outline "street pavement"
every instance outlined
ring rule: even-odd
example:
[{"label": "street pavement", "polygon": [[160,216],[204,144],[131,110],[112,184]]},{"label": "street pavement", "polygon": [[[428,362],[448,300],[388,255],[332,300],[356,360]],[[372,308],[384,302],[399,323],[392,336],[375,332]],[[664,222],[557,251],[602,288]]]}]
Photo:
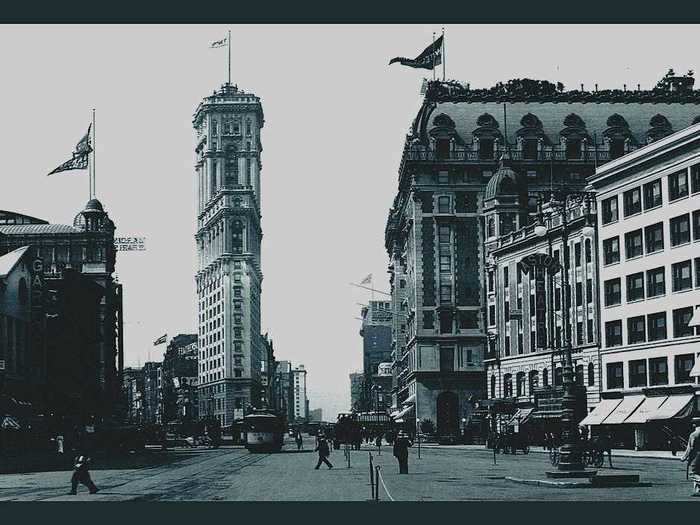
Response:
[{"label": "street pavement", "polygon": [[[380,501],[461,501],[465,500],[532,501],[613,501],[617,500],[658,501],[700,501],[690,497],[691,483],[685,480],[685,464],[677,460],[642,457],[613,457],[614,473],[638,473],[642,481],[652,486],[619,488],[562,488],[517,484],[504,478],[544,479],[544,472],[552,469],[546,454],[538,453],[496,456],[496,465],[492,452],[482,447],[427,446],[421,448],[421,460],[416,445],[410,450],[409,475],[398,475],[398,465],[388,445],[378,451],[376,446],[364,445],[362,451],[351,451],[349,468],[343,450],[332,452],[330,459],[335,468],[314,470],[317,456],[313,451],[313,438],[306,437],[303,451],[297,452],[293,442],[288,440],[281,454],[251,454],[241,447],[182,449],[147,452],[159,455],[156,462],[151,456],[140,464],[133,456],[122,469],[113,463],[103,468],[96,463],[91,471],[93,479],[100,489],[99,494],[89,495],[82,485],[77,496],[68,495],[71,470],[24,474],[5,474],[0,476],[0,500],[25,501],[294,501],[366,501],[370,499],[369,458],[371,452],[374,464],[380,466],[383,480]],[[607,467],[600,473],[611,472]]]}]

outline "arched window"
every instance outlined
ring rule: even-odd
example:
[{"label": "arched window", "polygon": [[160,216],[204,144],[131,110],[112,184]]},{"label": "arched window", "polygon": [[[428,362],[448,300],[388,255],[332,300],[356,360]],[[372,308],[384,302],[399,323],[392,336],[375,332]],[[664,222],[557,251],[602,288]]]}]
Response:
[{"label": "arched window", "polygon": [[490,385],[490,389],[491,393],[490,397],[493,399],[496,398],[496,379],[495,375],[491,375]]},{"label": "arched window", "polygon": [[525,394],[525,373],[523,372],[518,372],[516,375],[516,389],[517,395],[518,397],[526,395]]},{"label": "arched window", "polygon": [[586,239],[585,244],[585,262],[588,263],[592,261],[591,241],[590,239]]},{"label": "arched window", "polygon": [[226,186],[239,185],[239,180],[238,156],[234,146],[230,145],[226,148],[224,169],[225,169],[224,178]]},{"label": "arched window", "polygon": [[247,136],[251,136],[252,134],[252,120],[249,118],[247,118],[246,121],[246,134]]},{"label": "arched window", "polygon": [[512,374],[504,374],[503,379],[503,397],[512,397],[513,393]]},{"label": "arched window", "polygon": [[218,123],[216,119],[212,119],[211,124],[211,130],[213,135],[216,135],[218,132]]},{"label": "arched window", "polygon": [[545,368],[542,373],[542,382],[543,386],[547,386],[549,385],[549,381],[548,370]]},{"label": "arched window", "polygon": [[588,367],[588,386],[594,386],[595,379],[594,364],[589,362]]},{"label": "arched window", "polygon": [[563,371],[561,367],[557,367],[555,370],[554,375],[554,386],[559,386],[563,384]]},{"label": "arched window", "polygon": [[582,385],[584,384],[584,365],[580,364],[575,366],[575,382]]},{"label": "arched window", "polygon": [[534,388],[538,387],[539,385],[539,374],[537,370],[532,370],[529,374],[529,385],[530,393],[532,394]]},{"label": "arched window", "polygon": [[495,228],[495,221],[493,217],[488,218],[487,227],[487,237],[493,237],[496,235]]}]

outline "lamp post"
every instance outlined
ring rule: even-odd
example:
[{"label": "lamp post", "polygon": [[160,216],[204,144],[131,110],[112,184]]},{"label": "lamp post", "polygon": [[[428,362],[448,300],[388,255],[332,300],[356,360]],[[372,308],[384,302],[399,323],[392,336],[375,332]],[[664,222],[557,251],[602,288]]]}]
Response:
[{"label": "lamp post", "polygon": [[[563,394],[561,406],[562,443],[559,449],[559,461],[557,468],[561,471],[580,471],[584,469],[579,443],[577,424],[575,418],[575,412],[577,397],[574,379],[569,304],[571,296],[569,289],[569,271],[570,263],[568,211],[571,204],[584,204],[586,223],[582,231],[583,237],[592,236],[594,230],[590,223],[590,209],[592,194],[585,192],[572,192],[567,194],[559,201],[551,200],[549,216],[556,214],[560,215],[562,223],[562,231],[561,235],[563,247],[564,262],[562,274],[562,312],[564,364],[563,369]],[[538,224],[535,228],[535,234],[540,237],[546,236],[549,231],[543,221],[545,215],[541,210],[541,199],[538,203]]]}]

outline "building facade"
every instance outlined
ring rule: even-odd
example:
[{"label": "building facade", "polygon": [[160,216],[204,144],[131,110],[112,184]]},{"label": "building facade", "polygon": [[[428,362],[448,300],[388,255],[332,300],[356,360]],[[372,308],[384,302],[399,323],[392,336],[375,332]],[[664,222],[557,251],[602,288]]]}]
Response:
[{"label": "building facade", "polygon": [[[692,89],[692,77],[666,78],[650,91],[637,90],[565,91],[563,86],[544,81],[514,80],[486,89],[473,89],[458,82],[429,82],[424,100],[409,132],[399,170],[398,190],[387,223],[385,237],[389,259],[394,312],[406,323],[405,335],[394,325],[395,409],[414,409],[419,419],[432,419],[441,435],[456,433],[460,420],[470,419],[473,398],[483,399],[487,394],[484,362],[487,345],[486,295],[487,239],[502,236],[527,225],[528,215],[536,210],[534,195],[563,188],[580,191],[596,166],[691,124],[700,111],[700,94]],[[527,181],[527,190],[499,214],[499,222],[486,222],[484,194],[504,152],[509,151],[512,170]]]},{"label": "building facade", "polygon": [[260,333],[260,303],[262,279],[260,249],[262,237],[260,179],[262,146],[259,138],[264,119],[260,99],[227,83],[199,104],[193,118],[196,140],[197,232],[195,236],[199,259],[196,283],[198,296],[200,413],[209,414],[219,419],[223,426],[229,426],[253,407],[260,407],[264,395],[262,364],[265,359],[265,350]]},{"label": "building facade", "polygon": [[364,374],[360,372],[357,372],[349,374],[350,386],[350,410],[358,411],[362,411],[361,402],[363,394],[364,378]]},{"label": "building facade", "polygon": [[131,424],[142,424],[144,421],[144,396],[144,373],[143,368],[126,367],[122,373],[123,396],[126,409],[126,421]]},{"label": "building facade", "polygon": [[198,387],[198,334],[178,334],[168,344],[164,356],[161,371],[161,387],[162,411],[161,420],[162,424],[173,423],[185,424],[196,422],[199,416]]},{"label": "building facade", "polygon": [[[602,401],[590,424],[612,431],[618,441],[637,448],[657,448],[666,441],[669,430],[679,435],[688,434],[688,417],[696,413],[700,386],[693,370],[700,360],[700,318],[697,312],[700,305],[700,125],[695,125],[668,136],[598,169],[588,181],[596,193],[599,212],[598,261],[600,274]],[[695,323],[690,322],[695,313]]]},{"label": "building facade", "polygon": [[291,373],[292,395],[293,421],[296,423],[308,421],[308,411],[309,409],[307,393],[307,372],[302,364],[301,364],[294,367]]},{"label": "building facade", "polygon": [[143,368],[143,422],[152,425],[162,423],[162,390],[161,386],[162,376],[162,363],[158,362],[145,362]]},{"label": "building facade", "polygon": [[30,364],[36,386],[40,381],[44,387],[34,389],[34,401],[38,408],[78,420],[114,416],[119,404],[123,363],[122,286],[115,279],[116,250],[114,243],[115,226],[98,199],[91,199],[75,217],[72,225],[50,224],[44,220],[14,212],[0,211],[0,255],[26,246],[34,269],[31,293],[41,301],[46,317],[44,338],[39,338],[40,330],[33,330],[30,344],[37,348],[32,354],[36,360]]},{"label": "building facade", "polygon": [[[373,410],[376,403],[377,390],[387,387],[386,380],[378,379],[380,363],[391,362],[393,317],[391,301],[379,301],[371,300],[368,305],[361,309],[362,323],[360,334],[363,340],[363,390],[358,410],[365,411]],[[391,384],[385,394],[390,395]]]}]

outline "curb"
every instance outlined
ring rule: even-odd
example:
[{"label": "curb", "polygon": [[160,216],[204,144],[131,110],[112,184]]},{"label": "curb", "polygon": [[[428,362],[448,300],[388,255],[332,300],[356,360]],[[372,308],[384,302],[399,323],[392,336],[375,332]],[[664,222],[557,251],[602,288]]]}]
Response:
[{"label": "curb", "polygon": [[588,481],[584,482],[564,482],[533,479],[523,479],[506,476],[505,479],[511,482],[528,485],[539,486],[568,489],[573,488],[598,489],[617,488],[642,487],[651,487],[652,483],[646,482],[622,483],[617,483],[604,486],[597,486]]},{"label": "curb", "polygon": [[[674,456],[657,456],[640,453],[635,453],[632,451],[622,451],[618,453],[613,449],[613,458],[651,459],[658,460],[675,461],[680,462],[680,455]],[[430,449],[450,449],[466,451],[482,451],[492,454],[492,450],[483,448],[483,446],[476,446],[473,448],[458,448],[449,445],[423,444],[422,443],[421,448]],[[532,449],[530,449],[530,454],[548,454],[548,451]],[[517,454],[520,455],[527,455],[525,454]]]}]

